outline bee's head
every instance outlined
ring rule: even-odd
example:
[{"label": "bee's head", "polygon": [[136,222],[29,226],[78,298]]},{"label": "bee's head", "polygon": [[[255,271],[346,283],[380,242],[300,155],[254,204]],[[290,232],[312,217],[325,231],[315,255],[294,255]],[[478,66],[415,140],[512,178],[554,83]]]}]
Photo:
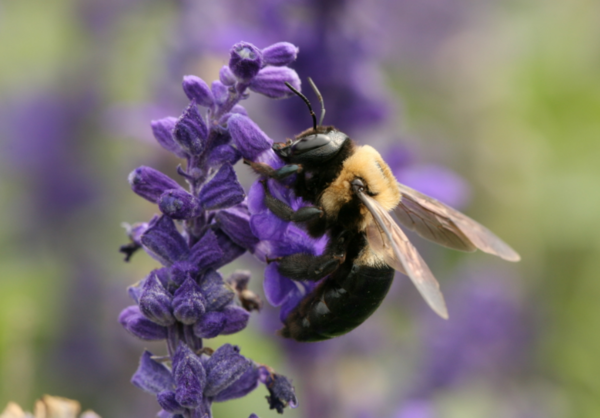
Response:
[{"label": "bee's head", "polygon": [[302,99],[306,103],[313,121],[313,127],[300,134],[292,141],[288,140],[288,143],[275,143],[272,148],[276,154],[289,163],[308,164],[317,164],[325,162],[336,156],[341,149],[348,136],[331,126],[322,126],[325,113],[325,108],[322,96],[311,78],[308,78],[309,83],[317,96],[322,106],[320,119],[318,125],[316,117],[309,100],[300,92],[288,83],[285,83],[287,87]]},{"label": "bee's head", "polygon": [[341,132],[336,130],[332,127],[323,127],[319,126],[316,130],[310,129],[301,134],[294,140],[283,144],[277,143],[272,146],[275,153],[287,162],[291,163],[306,164],[316,164],[325,162],[336,156],[349,136]]}]

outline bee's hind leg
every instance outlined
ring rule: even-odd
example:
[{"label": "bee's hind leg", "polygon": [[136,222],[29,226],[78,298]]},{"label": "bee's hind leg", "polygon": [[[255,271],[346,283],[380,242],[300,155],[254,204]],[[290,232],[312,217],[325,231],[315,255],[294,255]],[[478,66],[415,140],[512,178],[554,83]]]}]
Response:
[{"label": "bee's hind leg", "polygon": [[288,164],[278,169],[273,168],[267,164],[258,162],[254,162],[244,159],[244,163],[248,165],[255,171],[260,175],[278,180],[282,180],[291,175],[298,173],[302,171],[302,166],[298,164]]},{"label": "bee's hind leg", "polygon": [[300,222],[306,222],[321,217],[323,214],[323,210],[314,206],[308,206],[302,207],[295,211],[290,206],[274,197],[271,193],[267,185],[266,181],[263,181],[265,192],[265,204],[276,216],[285,221]]}]

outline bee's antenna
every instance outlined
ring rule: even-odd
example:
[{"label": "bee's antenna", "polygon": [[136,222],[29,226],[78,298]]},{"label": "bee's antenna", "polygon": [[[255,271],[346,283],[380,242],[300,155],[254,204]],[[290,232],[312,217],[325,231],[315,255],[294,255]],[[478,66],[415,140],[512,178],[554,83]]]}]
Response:
[{"label": "bee's antenna", "polygon": [[326,111],[323,97],[317,87],[313,81],[309,76],[308,80],[313,90],[317,96],[319,101],[321,105],[321,113],[319,122],[319,126],[322,126],[324,118]]},{"label": "bee's antenna", "polygon": [[286,82],[285,81],[285,85],[293,92],[297,95],[305,102],[308,107],[308,108],[313,120],[313,128],[316,132],[317,128],[317,119],[315,114],[309,101],[303,94],[293,87],[290,83]]}]

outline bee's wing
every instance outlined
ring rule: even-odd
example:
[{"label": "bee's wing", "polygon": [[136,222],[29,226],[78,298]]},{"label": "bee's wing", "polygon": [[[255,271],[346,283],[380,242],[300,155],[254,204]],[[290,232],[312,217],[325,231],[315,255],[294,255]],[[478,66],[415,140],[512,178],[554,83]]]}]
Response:
[{"label": "bee's wing", "polygon": [[400,203],[395,211],[401,223],[425,238],[447,247],[463,251],[474,251],[478,249],[491,254],[496,255],[506,260],[515,262],[520,260],[520,256],[508,245],[488,229],[460,212],[448,206],[405,185],[397,184],[402,195]]},{"label": "bee's wing", "polygon": [[447,308],[442,294],[439,289],[439,285],[428,267],[400,228],[385,209],[374,199],[362,192],[357,192],[358,196],[372,214],[374,221],[367,228],[367,240],[372,250],[382,257],[386,263],[395,269],[408,275],[431,308],[444,319],[448,318]]}]

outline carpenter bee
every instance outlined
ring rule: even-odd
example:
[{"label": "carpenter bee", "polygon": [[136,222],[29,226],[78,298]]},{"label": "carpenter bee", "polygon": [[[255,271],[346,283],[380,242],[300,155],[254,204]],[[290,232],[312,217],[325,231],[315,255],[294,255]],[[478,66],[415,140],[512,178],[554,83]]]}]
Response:
[{"label": "carpenter bee", "polygon": [[432,309],[444,319],[448,318],[447,308],[438,284],[431,271],[389,213],[394,210],[401,224],[429,240],[453,249],[470,252],[478,249],[510,261],[518,261],[521,256],[489,230],[465,215],[436,200],[397,182],[391,170],[377,151],[369,145],[358,146],[347,135],[331,126],[322,126],[325,109],[322,97],[313,82],[308,79],[321,104],[321,115],[319,123],[308,99],[288,83],[289,88],[305,102],[312,116],[313,126],[286,143],[277,143],[271,148],[287,164],[277,170],[264,163],[245,161],[260,175],[279,180],[295,174],[291,187],[297,196],[312,204],[294,211],[290,206],[272,196],[265,180],[265,205],[277,216],[286,221],[305,223],[307,231],[313,238],[328,234],[329,240],[322,256],[299,253],[267,261],[277,261],[279,273],[293,280],[321,281],[317,287],[303,298],[284,320],[284,328],[279,332],[282,336],[300,341],[319,341],[345,334],[362,323],[378,308],[389,289],[396,270],[408,276]]}]

